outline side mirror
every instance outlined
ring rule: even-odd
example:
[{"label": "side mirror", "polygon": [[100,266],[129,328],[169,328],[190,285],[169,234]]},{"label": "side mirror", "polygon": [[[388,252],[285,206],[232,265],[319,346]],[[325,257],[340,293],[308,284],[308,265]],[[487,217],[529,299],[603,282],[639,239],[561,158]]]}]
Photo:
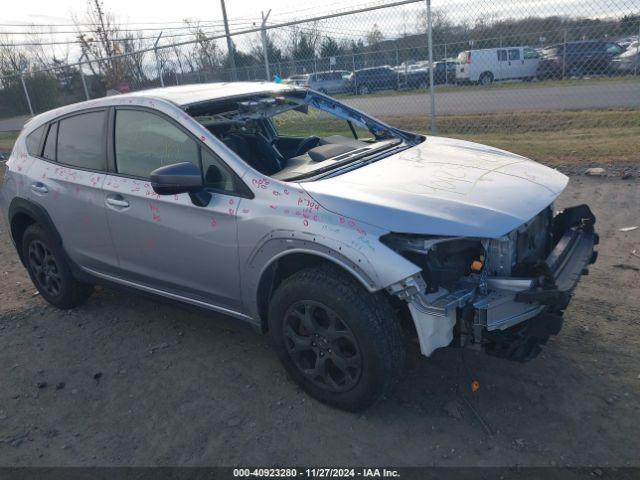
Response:
[{"label": "side mirror", "polygon": [[199,168],[189,162],[182,162],[161,167],[151,172],[150,179],[151,185],[154,191],[160,195],[171,195],[183,193],[188,193],[193,203],[197,206],[202,207],[208,205],[211,199],[211,194],[204,190],[202,176]]},{"label": "side mirror", "polygon": [[150,179],[153,190],[160,195],[170,195],[184,193],[191,193],[199,191],[203,189],[203,183],[200,169],[191,163],[187,162],[182,162],[161,167],[151,172]]}]

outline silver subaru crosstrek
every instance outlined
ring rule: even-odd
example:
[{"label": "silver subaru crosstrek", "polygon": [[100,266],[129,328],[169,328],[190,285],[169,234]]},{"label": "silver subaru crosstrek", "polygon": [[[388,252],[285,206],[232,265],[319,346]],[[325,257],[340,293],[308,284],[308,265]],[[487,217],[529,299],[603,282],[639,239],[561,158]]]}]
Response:
[{"label": "silver subaru crosstrek", "polygon": [[95,283],[112,283],[242,319],[270,336],[273,347],[292,379],[319,400],[347,410],[363,409],[390,392],[402,373],[406,336],[416,338],[424,355],[446,346],[476,349],[507,359],[525,361],[535,357],[549,337],[560,332],[563,313],[580,276],[595,259],[594,216],[585,204],[554,213],[553,203],[569,181],[563,174],[506,151],[468,142],[414,134],[396,129],[325,95],[299,87],[266,83],[221,83],[164,88],[92,100],[40,114],[24,127],[7,162],[0,198],[18,254],[43,298],[59,308],[74,308],[87,300]]}]

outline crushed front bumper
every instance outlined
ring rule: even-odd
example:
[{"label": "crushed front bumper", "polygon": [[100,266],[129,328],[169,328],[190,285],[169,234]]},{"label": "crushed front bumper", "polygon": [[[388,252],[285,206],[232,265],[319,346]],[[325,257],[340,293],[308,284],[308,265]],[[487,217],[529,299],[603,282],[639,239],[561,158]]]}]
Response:
[{"label": "crushed front bumper", "polygon": [[[598,245],[598,235],[594,232],[595,217],[586,204],[564,210],[554,218],[551,231],[553,248],[547,258],[527,265],[520,269],[523,275],[519,277],[488,277],[480,279],[480,284],[469,282],[456,291],[441,291],[434,294],[415,293],[406,298],[415,324],[423,355],[429,355],[437,348],[450,344],[454,338],[458,338],[460,346],[483,350],[490,354],[512,360],[525,361],[534,358],[551,335],[556,335],[562,327],[562,317],[581,275],[588,273],[587,267],[598,258],[593,246]],[[412,291],[425,292],[419,281]]]},{"label": "crushed front bumper", "polygon": [[[500,279],[493,279],[494,291],[483,298],[477,298],[473,305],[477,312],[477,321],[483,328],[481,343],[483,349],[490,354],[513,360],[524,361],[534,358],[551,335],[557,335],[562,327],[564,311],[570,302],[573,292],[581,276],[588,273],[587,267],[595,262],[598,256],[593,247],[600,241],[594,230],[595,217],[585,204],[567,209],[554,218],[553,233],[555,246],[546,260],[530,266],[531,278],[515,279],[503,279],[504,285],[500,284]],[[505,291],[504,286],[509,285],[512,291]]]},{"label": "crushed front bumper", "polygon": [[587,273],[586,267],[595,262],[597,255],[593,248],[598,242],[598,237],[594,230],[595,218],[587,206],[582,205],[567,209],[554,218],[553,234],[555,246],[546,260],[529,265],[526,278],[502,277],[491,277],[487,279],[487,287],[491,293],[475,298],[474,307],[479,311],[480,323],[489,330],[503,330],[537,315],[545,309],[564,310],[567,306],[581,275]]}]

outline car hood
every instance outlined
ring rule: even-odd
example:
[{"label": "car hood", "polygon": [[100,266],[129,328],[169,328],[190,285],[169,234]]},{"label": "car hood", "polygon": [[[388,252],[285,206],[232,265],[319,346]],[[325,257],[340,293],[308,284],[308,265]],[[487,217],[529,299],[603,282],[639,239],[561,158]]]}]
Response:
[{"label": "car hood", "polygon": [[567,184],[568,178],[557,171],[515,154],[476,143],[438,137],[428,137],[423,143],[360,168],[328,179],[302,183],[302,187],[323,207],[333,212],[398,233],[405,233],[495,238],[502,236],[529,220],[555,200]]}]

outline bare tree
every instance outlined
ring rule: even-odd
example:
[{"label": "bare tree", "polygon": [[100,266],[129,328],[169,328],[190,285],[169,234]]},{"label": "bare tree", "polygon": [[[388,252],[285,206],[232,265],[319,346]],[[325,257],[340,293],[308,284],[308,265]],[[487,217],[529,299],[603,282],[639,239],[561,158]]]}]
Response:
[{"label": "bare tree", "polygon": [[203,29],[199,21],[195,21],[187,19],[184,21],[195,38],[195,47],[191,52],[192,61],[197,70],[212,71],[216,68],[222,66],[222,52],[216,41],[209,38],[212,34],[207,34]]},{"label": "bare tree", "polygon": [[97,70],[93,63],[89,64],[93,74],[102,73],[105,78],[105,84],[107,88],[114,88],[125,80],[125,62],[113,57],[123,53],[120,38],[120,27],[116,22],[113,14],[104,10],[103,0],[88,0],[84,21],[78,21],[74,18],[81,48],[84,55],[89,59],[96,59]]}]

